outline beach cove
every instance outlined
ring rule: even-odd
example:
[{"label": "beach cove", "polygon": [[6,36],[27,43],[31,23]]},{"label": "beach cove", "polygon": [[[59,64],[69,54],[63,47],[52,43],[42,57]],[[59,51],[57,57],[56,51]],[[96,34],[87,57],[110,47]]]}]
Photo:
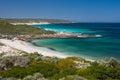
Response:
[{"label": "beach cove", "polygon": [[[45,56],[54,56],[59,57],[58,55],[62,55],[60,57],[73,56],[80,57],[93,60],[103,59],[107,57],[113,57],[119,60],[120,54],[118,53],[120,53],[119,49],[120,39],[119,32],[120,34],[120,27],[119,29],[120,24],[118,23],[58,23],[56,24],[45,24],[41,25],[37,24],[33,24],[32,26],[24,25],[8,25],[12,27],[8,27],[9,29],[9,33],[13,33],[11,34],[6,35],[6,33],[1,34],[1,39],[5,39],[5,43],[7,43],[8,44],[6,40],[7,39],[9,43],[10,41],[12,47],[31,53],[32,52],[39,52],[39,53],[44,55],[45,53]],[[26,45],[26,40],[27,42],[27,44],[32,47],[32,49],[27,49],[28,45],[27,46],[23,45],[22,46],[20,41],[24,41]],[[22,28],[16,33],[19,33],[17,36],[15,32],[16,30],[16,28]],[[19,45],[22,47],[24,46],[24,49],[17,46],[12,46],[16,44]],[[24,28],[26,30],[21,30]],[[19,42],[17,44],[16,41],[18,41]],[[37,50],[35,50],[36,48],[37,46]],[[30,45],[31,44],[32,42],[32,45]],[[51,52],[50,54],[48,53]],[[42,47],[42,51],[41,49]],[[13,34],[15,35],[12,35]],[[22,35],[19,35],[20,34]]]},{"label": "beach cove", "polygon": [[36,27],[41,27],[48,30],[60,31],[65,32],[78,33],[82,33],[95,34],[102,35],[102,37],[95,37],[83,38],[85,37],[79,38],[64,38],[58,39],[60,38],[48,39],[35,39],[31,42],[34,43],[38,46],[41,46],[51,48],[62,53],[62,54],[66,53],[64,54],[75,56],[83,57],[91,59],[96,59],[94,60],[101,59],[108,57],[114,57],[119,60],[120,54],[120,46],[119,48],[120,42],[120,35],[119,37],[120,31],[120,24],[118,23],[68,23],[64,24],[57,24],[39,25],[32,25]]},{"label": "beach cove", "polygon": [[30,53],[38,52],[39,53],[45,56],[49,56],[53,57],[56,56],[54,57],[64,58],[68,56],[62,55],[58,52],[51,50],[48,49],[44,47],[38,47],[31,44],[27,42],[19,40],[14,40],[14,41],[6,39],[0,39],[0,42],[10,47],[20,50]]}]

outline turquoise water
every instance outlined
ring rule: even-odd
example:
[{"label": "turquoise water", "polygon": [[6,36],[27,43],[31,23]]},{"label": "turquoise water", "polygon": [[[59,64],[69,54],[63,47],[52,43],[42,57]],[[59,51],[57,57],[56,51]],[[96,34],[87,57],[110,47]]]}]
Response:
[{"label": "turquoise water", "polygon": [[71,38],[55,39],[38,39],[31,41],[40,46],[48,47],[46,48],[51,48],[62,53],[63,54],[86,57],[92,59],[99,59],[107,57],[114,57],[120,60],[120,24],[118,23],[71,23],[69,24],[55,24],[39,25],[35,25],[35,27],[40,27],[51,30],[60,31],[68,32],[79,33],[79,32],[86,33],[93,33],[98,34],[103,36],[99,38]]}]

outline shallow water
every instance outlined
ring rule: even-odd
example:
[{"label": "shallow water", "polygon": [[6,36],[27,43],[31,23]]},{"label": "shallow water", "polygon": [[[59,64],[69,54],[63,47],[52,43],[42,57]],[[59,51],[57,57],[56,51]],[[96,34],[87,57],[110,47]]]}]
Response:
[{"label": "shallow water", "polygon": [[58,31],[70,32],[77,33],[81,32],[84,33],[92,33],[102,35],[102,37],[98,38],[71,38],[55,39],[38,39],[31,41],[38,45],[46,47],[51,48],[60,52],[63,54],[78,56],[86,57],[92,59],[99,59],[107,57],[114,57],[120,60],[120,23],[71,23],[69,24],[55,24],[39,25],[33,25],[36,27],[41,27],[47,29]]}]

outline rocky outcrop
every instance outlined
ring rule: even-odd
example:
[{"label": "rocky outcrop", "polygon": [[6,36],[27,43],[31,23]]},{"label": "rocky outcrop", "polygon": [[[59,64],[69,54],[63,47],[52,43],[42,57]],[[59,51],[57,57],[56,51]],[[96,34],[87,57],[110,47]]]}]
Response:
[{"label": "rocky outcrop", "polygon": [[25,67],[30,63],[30,59],[28,57],[20,56],[10,56],[8,57],[3,57],[1,61],[0,62],[0,69],[3,70],[7,70],[8,67],[12,66],[16,66]]},{"label": "rocky outcrop", "polygon": [[70,75],[66,77],[64,77],[58,80],[88,80],[84,78],[77,75]]},{"label": "rocky outcrop", "polygon": [[97,35],[93,34],[89,34],[75,33],[67,33],[63,32],[59,32],[55,34],[46,34],[40,35],[36,35],[32,38],[69,38],[82,37],[95,37]]},{"label": "rocky outcrop", "polygon": [[47,34],[33,35],[0,35],[0,38],[4,38],[13,40],[18,39],[25,41],[25,40],[32,39],[38,39],[51,38],[73,38],[80,37],[78,38],[84,37],[82,38],[93,37],[102,37],[99,35],[94,34],[90,34],[76,33],[71,33],[61,32],[57,32],[53,34]]},{"label": "rocky outcrop", "polygon": [[111,57],[110,58],[106,58],[102,60],[97,60],[96,62],[100,64],[100,65],[104,65],[105,67],[109,67],[114,68],[119,65],[120,65],[120,64],[115,58]]},{"label": "rocky outcrop", "polygon": [[44,77],[41,73],[35,73],[33,76],[29,75],[23,78],[22,80],[49,80],[45,78]]},{"label": "rocky outcrop", "polygon": [[4,78],[0,77],[0,80],[49,80],[45,78],[44,77],[41,73],[34,73],[33,75],[29,75],[25,77],[22,79],[17,79],[12,77],[6,78]]}]

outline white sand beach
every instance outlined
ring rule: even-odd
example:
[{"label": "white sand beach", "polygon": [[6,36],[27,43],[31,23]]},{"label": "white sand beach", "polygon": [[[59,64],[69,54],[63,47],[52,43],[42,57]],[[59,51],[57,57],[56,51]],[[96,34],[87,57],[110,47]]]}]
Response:
[{"label": "white sand beach", "polygon": [[[48,49],[48,48],[43,47],[39,47],[32,44],[31,43],[19,40],[14,40],[14,41],[6,39],[0,39],[0,42],[4,44],[9,47],[19,50],[26,51],[24,52],[31,53],[38,52],[38,53],[43,55],[46,56],[54,57],[63,58],[69,57],[70,55],[61,54],[60,52]],[[94,60],[87,58],[83,58],[88,61],[94,62]],[[8,50],[7,49],[7,51],[8,51]],[[7,55],[8,55],[8,54],[7,53]],[[71,54],[71,56],[72,56],[72,55]]]},{"label": "white sand beach", "polygon": [[35,23],[37,22],[32,22],[30,23],[11,23],[9,24],[16,25],[42,25],[46,24],[50,24],[52,23],[44,22]]},{"label": "white sand beach", "polygon": [[27,42],[19,40],[14,40],[14,41],[6,39],[0,39],[0,42],[10,47],[20,50],[30,53],[37,52],[45,56],[49,56],[53,57],[54,56],[60,58],[64,58],[68,56],[66,55],[64,55],[59,52],[48,49],[44,47],[38,47],[31,44]]}]

